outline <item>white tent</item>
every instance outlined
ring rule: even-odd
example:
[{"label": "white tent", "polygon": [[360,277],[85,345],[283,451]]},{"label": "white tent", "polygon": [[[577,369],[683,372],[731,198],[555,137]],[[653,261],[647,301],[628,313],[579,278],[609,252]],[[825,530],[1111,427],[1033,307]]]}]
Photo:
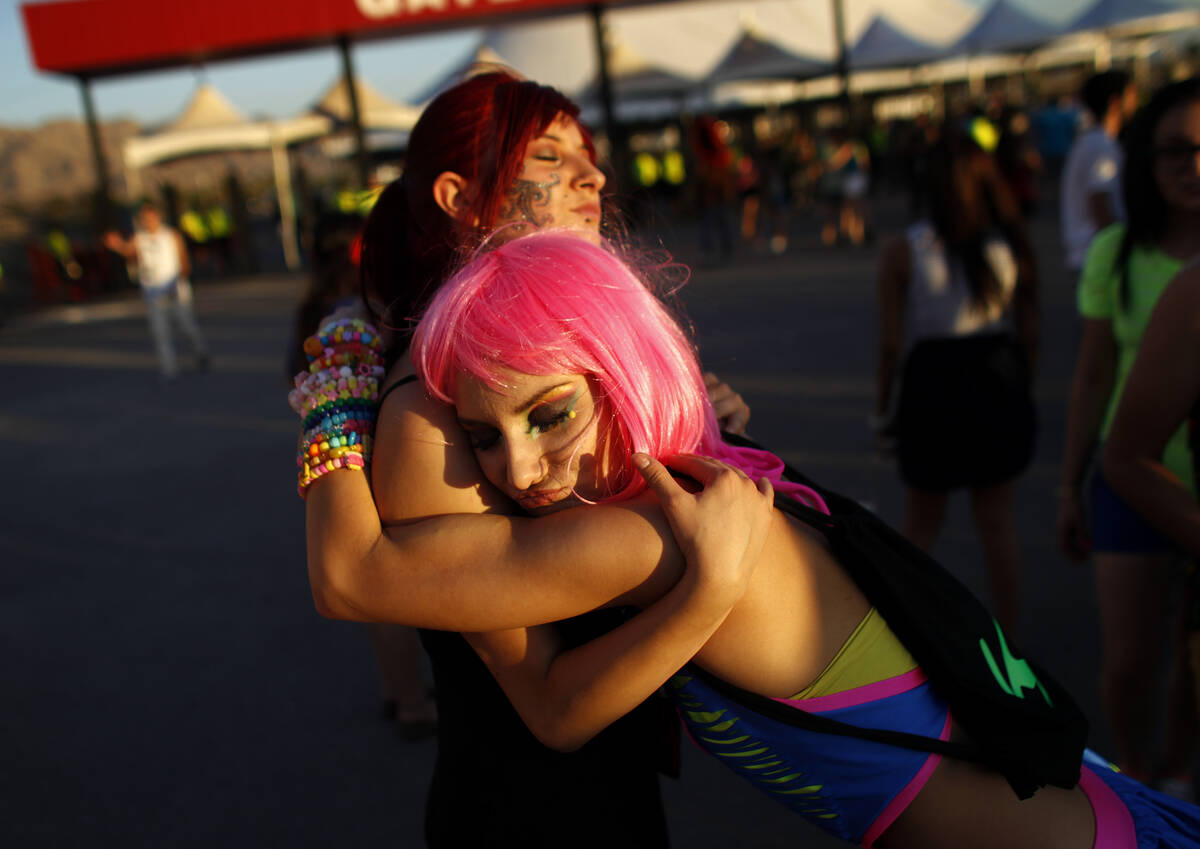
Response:
[{"label": "white tent", "polygon": [[[615,35],[609,49],[609,74],[613,91],[615,115],[618,121],[626,122],[661,118],[679,112],[688,103],[690,94],[694,100],[700,91],[700,83],[696,79],[664,69],[648,61],[625,42]],[[595,125],[600,121],[600,83],[598,78],[594,78],[573,97],[580,105],[582,118],[587,123]]]},{"label": "white tent", "polygon": [[1169,28],[1190,24],[1194,26],[1200,24],[1200,0],[1098,0],[1095,4],[1085,10],[1063,29],[1067,32],[1075,32],[1100,29],[1127,28],[1146,31],[1150,29]]},{"label": "white tent", "polygon": [[[832,65],[836,54],[832,9],[829,0],[677,0],[673,2],[606,9],[603,17],[611,44],[623,43],[664,71],[695,79],[703,79],[731,49],[743,30],[764,34],[783,51]],[[571,96],[583,90],[596,77],[595,37],[589,15],[568,15],[542,21],[490,29],[482,41],[512,67],[533,79],[556,86]],[[845,34],[851,45],[877,15],[884,12],[932,43],[945,44],[955,39],[979,14],[966,0],[845,0]]]},{"label": "white tent", "polygon": [[191,99],[177,118],[165,127],[163,131],[174,132],[207,128],[232,126],[244,124],[247,120],[243,114],[211,84],[201,83],[196,89]]},{"label": "white tent", "polygon": [[130,138],[124,145],[124,160],[127,173],[135,187],[137,171],[151,164],[195,154],[224,150],[255,149],[269,148],[277,142],[289,144],[319,135],[329,130],[329,119],[311,115],[289,120],[249,122],[218,92],[210,84],[202,84],[197,89],[179,117],[154,134]]},{"label": "white tent", "polygon": [[775,43],[748,31],[743,31],[741,35],[705,77],[705,82],[710,85],[739,81],[780,79],[799,80],[825,75],[831,73],[832,67],[830,61],[792,52]]},{"label": "white tent", "polygon": [[516,68],[503,57],[485,40],[479,44],[462,60],[443,73],[431,83],[423,88],[418,96],[414,98],[417,103],[424,104],[441,92],[473,74],[482,72],[494,67]]},{"label": "white tent", "polygon": [[1061,28],[1023,11],[1008,0],[996,0],[974,25],[947,50],[947,54],[976,54],[1000,52],[1016,52],[1030,50],[1048,43],[1061,34]]},{"label": "white tent", "polygon": [[881,14],[876,16],[848,51],[847,62],[852,70],[910,66],[934,60],[944,55],[945,47],[919,40],[905,33]]},{"label": "white tent", "polygon": [[[420,114],[419,108],[388,99],[360,77],[355,81],[355,93],[363,130],[411,130]],[[348,124],[351,119],[351,112],[348,87],[344,77],[339,77],[323,94],[310,109],[310,114],[328,118],[338,124]]]},{"label": "white tent", "polygon": [[[350,113],[348,91],[344,79],[339,79],[316,101],[310,111],[290,119],[249,122],[218,92],[207,83],[199,86],[180,116],[161,131],[151,135],[131,138],[125,144],[123,152],[126,174],[131,196],[140,194],[140,170],[150,164],[202,153],[237,150],[268,150],[272,153],[277,196],[281,213],[284,255],[288,268],[300,267],[300,254],[295,231],[295,209],[287,150],[293,144],[327,135],[343,126]],[[355,87],[364,129],[411,130],[420,110],[387,100],[360,78]]]}]

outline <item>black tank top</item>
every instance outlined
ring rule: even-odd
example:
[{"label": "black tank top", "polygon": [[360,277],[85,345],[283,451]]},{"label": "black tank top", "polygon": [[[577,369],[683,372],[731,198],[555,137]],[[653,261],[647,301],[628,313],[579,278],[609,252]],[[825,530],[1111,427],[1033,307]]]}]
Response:
[{"label": "black tank top", "polygon": [[[543,746],[527,728],[483,662],[460,634],[422,629],[419,636],[431,662],[438,704],[438,754],[426,804],[425,839],[430,849],[457,849],[468,846],[484,849],[559,849],[564,846],[604,849],[615,846],[667,849],[668,838],[657,773],[677,775],[679,728],[675,711],[665,699],[651,698],[573,753],[560,753]],[[578,646],[618,626],[635,611],[605,610],[556,623],[567,646]],[[390,385],[380,397],[380,408],[390,392],[417,379],[409,374]]]}]

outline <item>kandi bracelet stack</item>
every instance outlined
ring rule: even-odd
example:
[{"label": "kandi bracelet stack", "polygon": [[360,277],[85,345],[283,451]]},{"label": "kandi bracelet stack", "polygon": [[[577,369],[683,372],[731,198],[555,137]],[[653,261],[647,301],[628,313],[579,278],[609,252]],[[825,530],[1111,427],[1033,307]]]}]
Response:
[{"label": "kandi bracelet stack", "polygon": [[305,340],[304,350],[309,360],[309,370],[296,375],[295,388],[289,394],[289,405],[301,416],[303,427],[297,457],[299,494],[304,497],[311,482],[331,471],[343,468],[363,470],[369,464],[379,393],[379,384],[385,374],[382,364],[382,342],[377,331],[363,319],[335,319],[323,325],[318,333]]}]

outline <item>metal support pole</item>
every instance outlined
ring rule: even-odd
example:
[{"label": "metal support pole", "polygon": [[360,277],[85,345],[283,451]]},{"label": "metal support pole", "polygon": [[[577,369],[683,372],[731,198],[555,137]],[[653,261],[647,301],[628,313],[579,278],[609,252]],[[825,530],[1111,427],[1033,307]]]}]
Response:
[{"label": "metal support pole", "polygon": [[836,52],[835,70],[840,82],[839,100],[846,113],[847,121],[850,121],[849,73],[845,32],[843,0],[831,0]]},{"label": "metal support pole", "polygon": [[272,158],[277,198],[280,212],[281,237],[285,263],[288,269],[292,271],[299,270],[301,263],[297,234],[297,224],[294,195],[292,188],[290,164],[286,143],[280,137],[273,137],[272,142]]},{"label": "metal support pole", "polygon": [[343,78],[347,87],[348,102],[350,110],[350,120],[355,141],[355,152],[357,173],[360,187],[366,187],[369,181],[370,165],[366,147],[355,77],[350,49],[350,42],[348,36],[342,36],[337,40],[343,69]]},{"label": "metal support pole", "polygon": [[614,188],[620,193],[627,182],[627,177],[625,141],[615,119],[613,88],[609,67],[602,4],[597,3],[590,7],[593,24],[593,31],[598,73],[599,94],[604,130],[610,144],[610,158],[616,184]]},{"label": "metal support pole", "polygon": [[113,214],[107,166],[103,150],[91,88],[90,78],[80,74],[79,79],[82,100],[92,154],[96,180],[93,212],[94,222],[98,232],[104,232],[113,226]]}]

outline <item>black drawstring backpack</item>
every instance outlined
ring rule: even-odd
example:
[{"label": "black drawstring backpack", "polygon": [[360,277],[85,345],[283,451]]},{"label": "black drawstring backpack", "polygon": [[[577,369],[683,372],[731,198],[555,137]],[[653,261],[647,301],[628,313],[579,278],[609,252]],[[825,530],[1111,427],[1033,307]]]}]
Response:
[{"label": "black drawstring backpack", "polygon": [[[1077,784],[1088,730],[1087,719],[1069,694],[1046,672],[1020,655],[979,600],[951,573],[857,502],[820,486],[787,465],[784,478],[812,488],[827,502],[831,515],[812,509],[783,494],[776,494],[776,507],[823,534],[836,558],[922,668],[971,742],[960,743],[904,733],[861,728],[807,712],[741,689],[692,666],[691,671],[734,700],[768,717],[812,730],[857,737],[979,762],[1003,774],[1019,798],[1026,799],[1047,784],[1071,789]],[[757,449],[751,440],[725,434],[726,442]]]}]

